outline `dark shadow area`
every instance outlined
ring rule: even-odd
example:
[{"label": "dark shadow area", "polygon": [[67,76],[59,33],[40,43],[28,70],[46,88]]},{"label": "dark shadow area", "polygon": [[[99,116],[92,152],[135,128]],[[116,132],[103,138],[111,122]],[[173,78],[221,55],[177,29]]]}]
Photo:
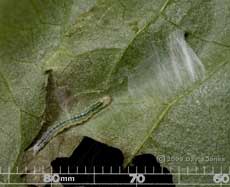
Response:
[{"label": "dark shadow area", "polygon": [[[144,183],[161,183],[161,187],[165,186],[170,187],[174,187],[172,175],[170,173],[167,168],[163,167],[163,169],[152,154],[145,154],[136,156],[128,167],[124,168],[122,166],[124,159],[122,152],[118,149],[96,141],[90,138],[85,137],[80,144],[69,158],[58,158],[52,161],[51,163],[54,173],[60,173],[59,175],[62,179],[61,183],[65,186],[85,186],[83,187],[91,186],[122,186],[121,184],[126,183],[130,183],[133,179],[133,185],[128,186],[136,186],[137,182],[139,184],[137,186],[148,186]],[[74,182],[67,179],[74,180],[70,178],[67,177],[73,176],[75,183],[88,183],[90,184],[69,185]],[[129,173],[134,174],[134,176],[130,176]],[[172,185],[164,185],[164,183],[170,184]],[[120,185],[116,185],[115,183],[119,183]],[[92,185],[95,181],[96,184]],[[95,171],[96,175],[93,175]],[[110,185],[106,185],[108,182]],[[114,185],[110,184],[114,182]],[[104,185],[98,185],[101,184],[106,184]],[[157,185],[151,185],[154,186],[159,186]]]},{"label": "dark shadow area", "polygon": [[186,40],[189,36],[189,32],[185,31],[187,32],[184,32],[184,37]]}]

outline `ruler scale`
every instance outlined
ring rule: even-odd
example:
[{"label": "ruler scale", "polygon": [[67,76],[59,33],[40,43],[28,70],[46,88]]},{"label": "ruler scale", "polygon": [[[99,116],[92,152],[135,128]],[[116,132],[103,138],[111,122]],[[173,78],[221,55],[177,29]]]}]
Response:
[{"label": "ruler scale", "polygon": [[[207,172],[206,168],[200,172],[196,169],[193,173],[189,167],[184,168],[185,173],[180,167],[177,168],[177,172],[167,173],[161,173],[147,172],[146,169],[141,173],[138,172],[138,168],[136,167],[135,171],[131,171],[128,168],[127,172],[121,172],[120,166],[116,171],[118,172],[113,173],[114,169],[110,166],[110,172],[105,172],[103,166],[101,172],[97,172],[95,167],[88,169],[84,167],[85,171],[72,173],[68,171],[69,172],[63,173],[53,173],[51,169],[51,173],[39,172],[34,168],[33,172],[19,172],[18,168],[14,174],[9,170],[5,172],[1,169],[0,176],[1,179],[8,179],[4,182],[0,182],[0,185],[5,184],[14,186],[27,185],[44,185],[50,183],[54,186],[61,183],[65,185],[82,185],[95,186],[93,185],[102,186],[122,185],[133,186],[173,186],[171,185],[181,186],[230,186],[230,175],[229,170],[224,172],[222,166],[218,173],[214,173],[213,167],[211,172]],[[20,182],[17,183],[10,181],[10,177],[23,176],[21,175],[34,176],[44,179],[40,182],[28,182],[30,183]],[[173,183],[164,182],[164,178],[170,175],[174,176],[173,177]],[[196,178],[199,178],[199,180],[195,181]],[[196,182],[198,181],[206,181],[204,182]],[[59,171],[62,171],[61,167]],[[90,169],[93,169],[92,172]]]}]

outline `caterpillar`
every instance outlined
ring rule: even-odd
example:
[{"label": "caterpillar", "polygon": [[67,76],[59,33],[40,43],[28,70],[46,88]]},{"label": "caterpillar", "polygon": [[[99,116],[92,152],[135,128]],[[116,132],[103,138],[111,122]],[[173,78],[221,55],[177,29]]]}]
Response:
[{"label": "caterpillar", "polygon": [[79,114],[74,116],[69,119],[65,120],[53,125],[47,129],[38,141],[34,144],[33,148],[33,152],[35,156],[40,150],[44,148],[47,143],[54,137],[58,134],[67,129],[73,126],[82,124],[83,123],[87,121],[104,108],[108,106],[111,102],[111,97],[109,96],[104,96],[104,97],[100,99],[100,100],[93,104],[87,109]]}]

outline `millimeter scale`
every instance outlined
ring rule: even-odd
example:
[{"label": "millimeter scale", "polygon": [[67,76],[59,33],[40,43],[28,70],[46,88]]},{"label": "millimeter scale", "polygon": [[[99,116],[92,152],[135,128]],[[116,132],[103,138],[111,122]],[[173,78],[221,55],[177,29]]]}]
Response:
[{"label": "millimeter scale", "polygon": [[[10,185],[14,186],[27,185],[43,186],[41,185],[51,184],[51,186],[54,186],[62,184],[64,185],[83,186],[85,185],[90,186],[111,186],[115,185],[126,186],[173,186],[171,185],[180,186],[230,186],[230,167],[228,167],[228,171],[223,171],[222,165],[219,169],[212,167],[211,171],[207,171],[206,166],[201,169],[196,167],[194,168],[196,169],[187,167],[185,168],[178,167],[174,173],[171,169],[169,173],[158,172],[156,173],[153,166],[151,173],[148,166],[148,171],[138,172],[138,167],[136,167],[135,171],[130,171],[129,166],[126,172],[122,172],[120,167],[116,168],[110,167],[110,169],[105,171],[103,166],[99,169],[94,166],[88,171],[87,167],[84,167],[84,172],[82,168],[80,172],[78,167],[76,167],[76,172],[61,172],[61,167],[59,173],[55,173],[52,171],[48,173],[44,171],[44,167],[34,168],[33,172],[28,172],[26,168],[23,172],[20,172],[17,167],[16,172],[12,173],[9,167],[7,171],[4,171],[0,167],[0,180],[4,179],[4,183],[0,181],[0,185]],[[25,176],[29,177],[33,177],[35,176],[41,179],[41,181],[19,182],[13,182],[11,179],[15,177]],[[173,176],[173,183],[167,183],[164,179],[171,175]]]}]

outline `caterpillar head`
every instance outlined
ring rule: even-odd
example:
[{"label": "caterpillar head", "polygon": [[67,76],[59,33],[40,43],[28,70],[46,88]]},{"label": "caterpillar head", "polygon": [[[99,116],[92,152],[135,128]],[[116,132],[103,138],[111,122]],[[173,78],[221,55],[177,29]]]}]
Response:
[{"label": "caterpillar head", "polygon": [[100,101],[103,103],[103,107],[105,107],[109,105],[112,101],[112,98],[109,96],[106,96],[102,97]]}]

